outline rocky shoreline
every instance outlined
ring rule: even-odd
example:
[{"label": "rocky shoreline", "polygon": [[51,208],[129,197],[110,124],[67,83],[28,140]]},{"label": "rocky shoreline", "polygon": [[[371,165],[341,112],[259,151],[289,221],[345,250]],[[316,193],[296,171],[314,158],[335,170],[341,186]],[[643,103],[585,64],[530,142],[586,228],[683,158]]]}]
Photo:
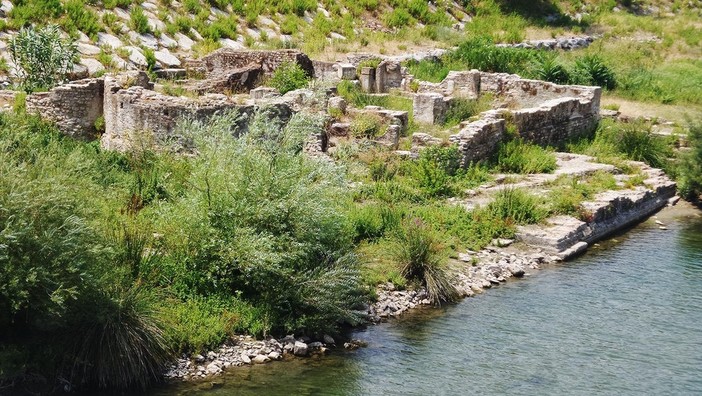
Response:
[{"label": "rocky shoreline", "polygon": [[[561,222],[556,224],[560,234],[567,234],[567,246],[559,244],[559,249],[552,248],[551,244],[535,239],[523,230],[516,235],[524,242],[507,239],[495,239],[488,247],[478,252],[468,251],[449,261],[449,270],[453,273],[454,285],[462,297],[471,297],[515,277],[520,278],[530,274],[526,271],[539,269],[543,265],[562,261],[582,252],[595,241],[592,237],[596,235],[598,240],[614,232],[646,219],[662,207],[675,205],[679,199],[675,195],[675,184],[658,169],[646,167],[642,170],[647,176],[647,188],[639,187],[633,190],[620,190],[603,193],[597,202],[598,208],[605,208],[606,215],[594,216],[587,224],[581,221]],[[239,335],[218,349],[202,355],[189,356],[184,355],[167,370],[164,377],[168,380],[203,380],[220,374],[232,367],[264,363],[326,353],[330,348],[339,347],[353,349],[363,345],[359,341],[340,342],[327,335],[318,340],[290,335],[279,339],[271,338],[261,340]],[[412,309],[430,304],[425,290],[397,290],[392,283],[379,285],[377,292],[377,301],[367,308],[368,322],[378,323],[403,314]],[[546,224],[539,227],[549,230],[555,226]],[[558,221],[563,220],[561,216],[549,220]],[[600,230],[600,232],[583,232],[585,230]]]}]

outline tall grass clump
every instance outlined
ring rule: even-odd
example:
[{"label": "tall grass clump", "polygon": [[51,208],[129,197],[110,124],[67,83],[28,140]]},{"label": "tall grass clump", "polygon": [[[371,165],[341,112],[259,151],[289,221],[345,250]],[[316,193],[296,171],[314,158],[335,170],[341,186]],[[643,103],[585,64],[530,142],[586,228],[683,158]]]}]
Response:
[{"label": "tall grass clump", "polygon": [[542,173],[552,173],[556,168],[556,157],[552,151],[533,144],[528,143],[519,138],[515,138],[502,145],[499,150],[497,156],[497,170],[504,172],[525,174]]},{"label": "tall grass clump", "polygon": [[569,70],[563,64],[559,62],[558,58],[555,54],[548,52],[543,52],[534,57],[531,63],[529,74],[534,78],[559,84],[568,84],[571,80],[571,76]]},{"label": "tall grass clump", "polygon": [[588,85],[596,85],[608,90],[616,89],[617,83],[617,78],[612,68],[605,63],[604,59],[597,55],[586,55],[576,60],[572,73],[574,82],[579,84]]},{"label": "tall grass clump", "polygon": [[394,259],[400,267],[400,272],[408,281],[417,282],[426,288],[431,303],[439,305],[444,302],[455,302],[458,298],[458,293],[450,281],[450,277],[445,267],[445,258],[442,254],[442,249],[432,231],[417,217],[404,222],[401,230],[396,237],[392,253]]},{"label": "tall grass clump", "polygon": [[487,210],[493,218],[510,220],[518,224],[530,224],[537,223],[545,219],[548,213],[542,206],[539,199],[535,196],[523,190],[514,188],[506,188],[499,191],[495,196],[493,201],[487,205]]},{"label": "tall grass clump", "polygon": [[477,69],[481,71],[490,72],[521,73],[524,70],[526,70],[529,63],[534,56],[534,52],[526,49],[506,47],[496,47],[490,39],[478,37],[470,39],[461,43],[456,50],[445,55],[449,62],[459,62],[463,64],[466,69]]}]

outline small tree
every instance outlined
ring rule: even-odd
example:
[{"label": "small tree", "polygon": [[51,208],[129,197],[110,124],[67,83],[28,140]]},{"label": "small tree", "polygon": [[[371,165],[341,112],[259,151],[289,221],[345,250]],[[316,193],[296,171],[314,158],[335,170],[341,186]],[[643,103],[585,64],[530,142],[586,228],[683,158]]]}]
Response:
[{"label": "small tree", "polygon": [[62,39],[60,29],[55,25],[49,25],[42,28],[36,29],[34,27],[22,28],[19,33],[11,39],[9,47],[12,60],[15,65],[15,73],[21,87],[25,91],[30,92],[40,89],[48,89],[57,85],[71,69],[77,56],[77,48],[71,41]]}]

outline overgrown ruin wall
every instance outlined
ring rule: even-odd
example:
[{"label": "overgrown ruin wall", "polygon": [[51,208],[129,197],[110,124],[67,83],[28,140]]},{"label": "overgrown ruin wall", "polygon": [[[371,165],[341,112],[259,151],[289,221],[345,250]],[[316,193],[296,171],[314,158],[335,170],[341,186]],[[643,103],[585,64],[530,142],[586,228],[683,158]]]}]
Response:
[{"label": "overgrown ruin wall", "polygon": [[244,68],[253,65],[259,66],[265,76],[269,76],[282,64],[286,62],[292,62],[296,63],[312,78],[315,74],[314,67],[312,62],[308,56],[297,50],[279,50],[275,51],[259,50],[236,50],[228,48],[222,48],[202,58],[202,62],[207,74],[216,73],[223,71]]},{"label": "overgrown ruin wall", "polygon": [[150,143],[163,144],[181,137],[173,135],[176,125],[182,119],[204,120],[216,114],[235,108],[247,112],[246,106],[238,105],[223,95],[209,95],[196,99],[181,97],[166,96],[150,90],[141,85],[125,87],[122,82],[113,77],[106,77],[104,101],[105,132],[102,137],[101,143],[104,148],[116,150],[127,150],[140,137],[135,134],[146,132]]},{"label": "overgrown ruin wall", "polygon": [[53,121],[64,134],[80,140],[90,140],[98,137],[99,132],[95,127],[95,123],[103,112],[103,101],[104,83],[102,79],[85,79],[58,86],[48,92],[35,93],[26,97],[26,109],[28,113],[40,114],[43,118]]}]

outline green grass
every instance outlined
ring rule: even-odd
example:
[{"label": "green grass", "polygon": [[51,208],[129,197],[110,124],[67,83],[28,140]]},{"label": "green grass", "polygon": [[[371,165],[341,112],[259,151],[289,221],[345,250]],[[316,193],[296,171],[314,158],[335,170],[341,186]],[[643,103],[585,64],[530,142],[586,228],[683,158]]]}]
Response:
[{"label": "green grass", "polygon": [[552,150],[543,148],[533,144],[525,142],[519,138],[515,138],[501,145],[498,152],[496,162],[496,169],[502,172],[525,174],[542,173],[552,173],[556,168],[556,158]]}]

